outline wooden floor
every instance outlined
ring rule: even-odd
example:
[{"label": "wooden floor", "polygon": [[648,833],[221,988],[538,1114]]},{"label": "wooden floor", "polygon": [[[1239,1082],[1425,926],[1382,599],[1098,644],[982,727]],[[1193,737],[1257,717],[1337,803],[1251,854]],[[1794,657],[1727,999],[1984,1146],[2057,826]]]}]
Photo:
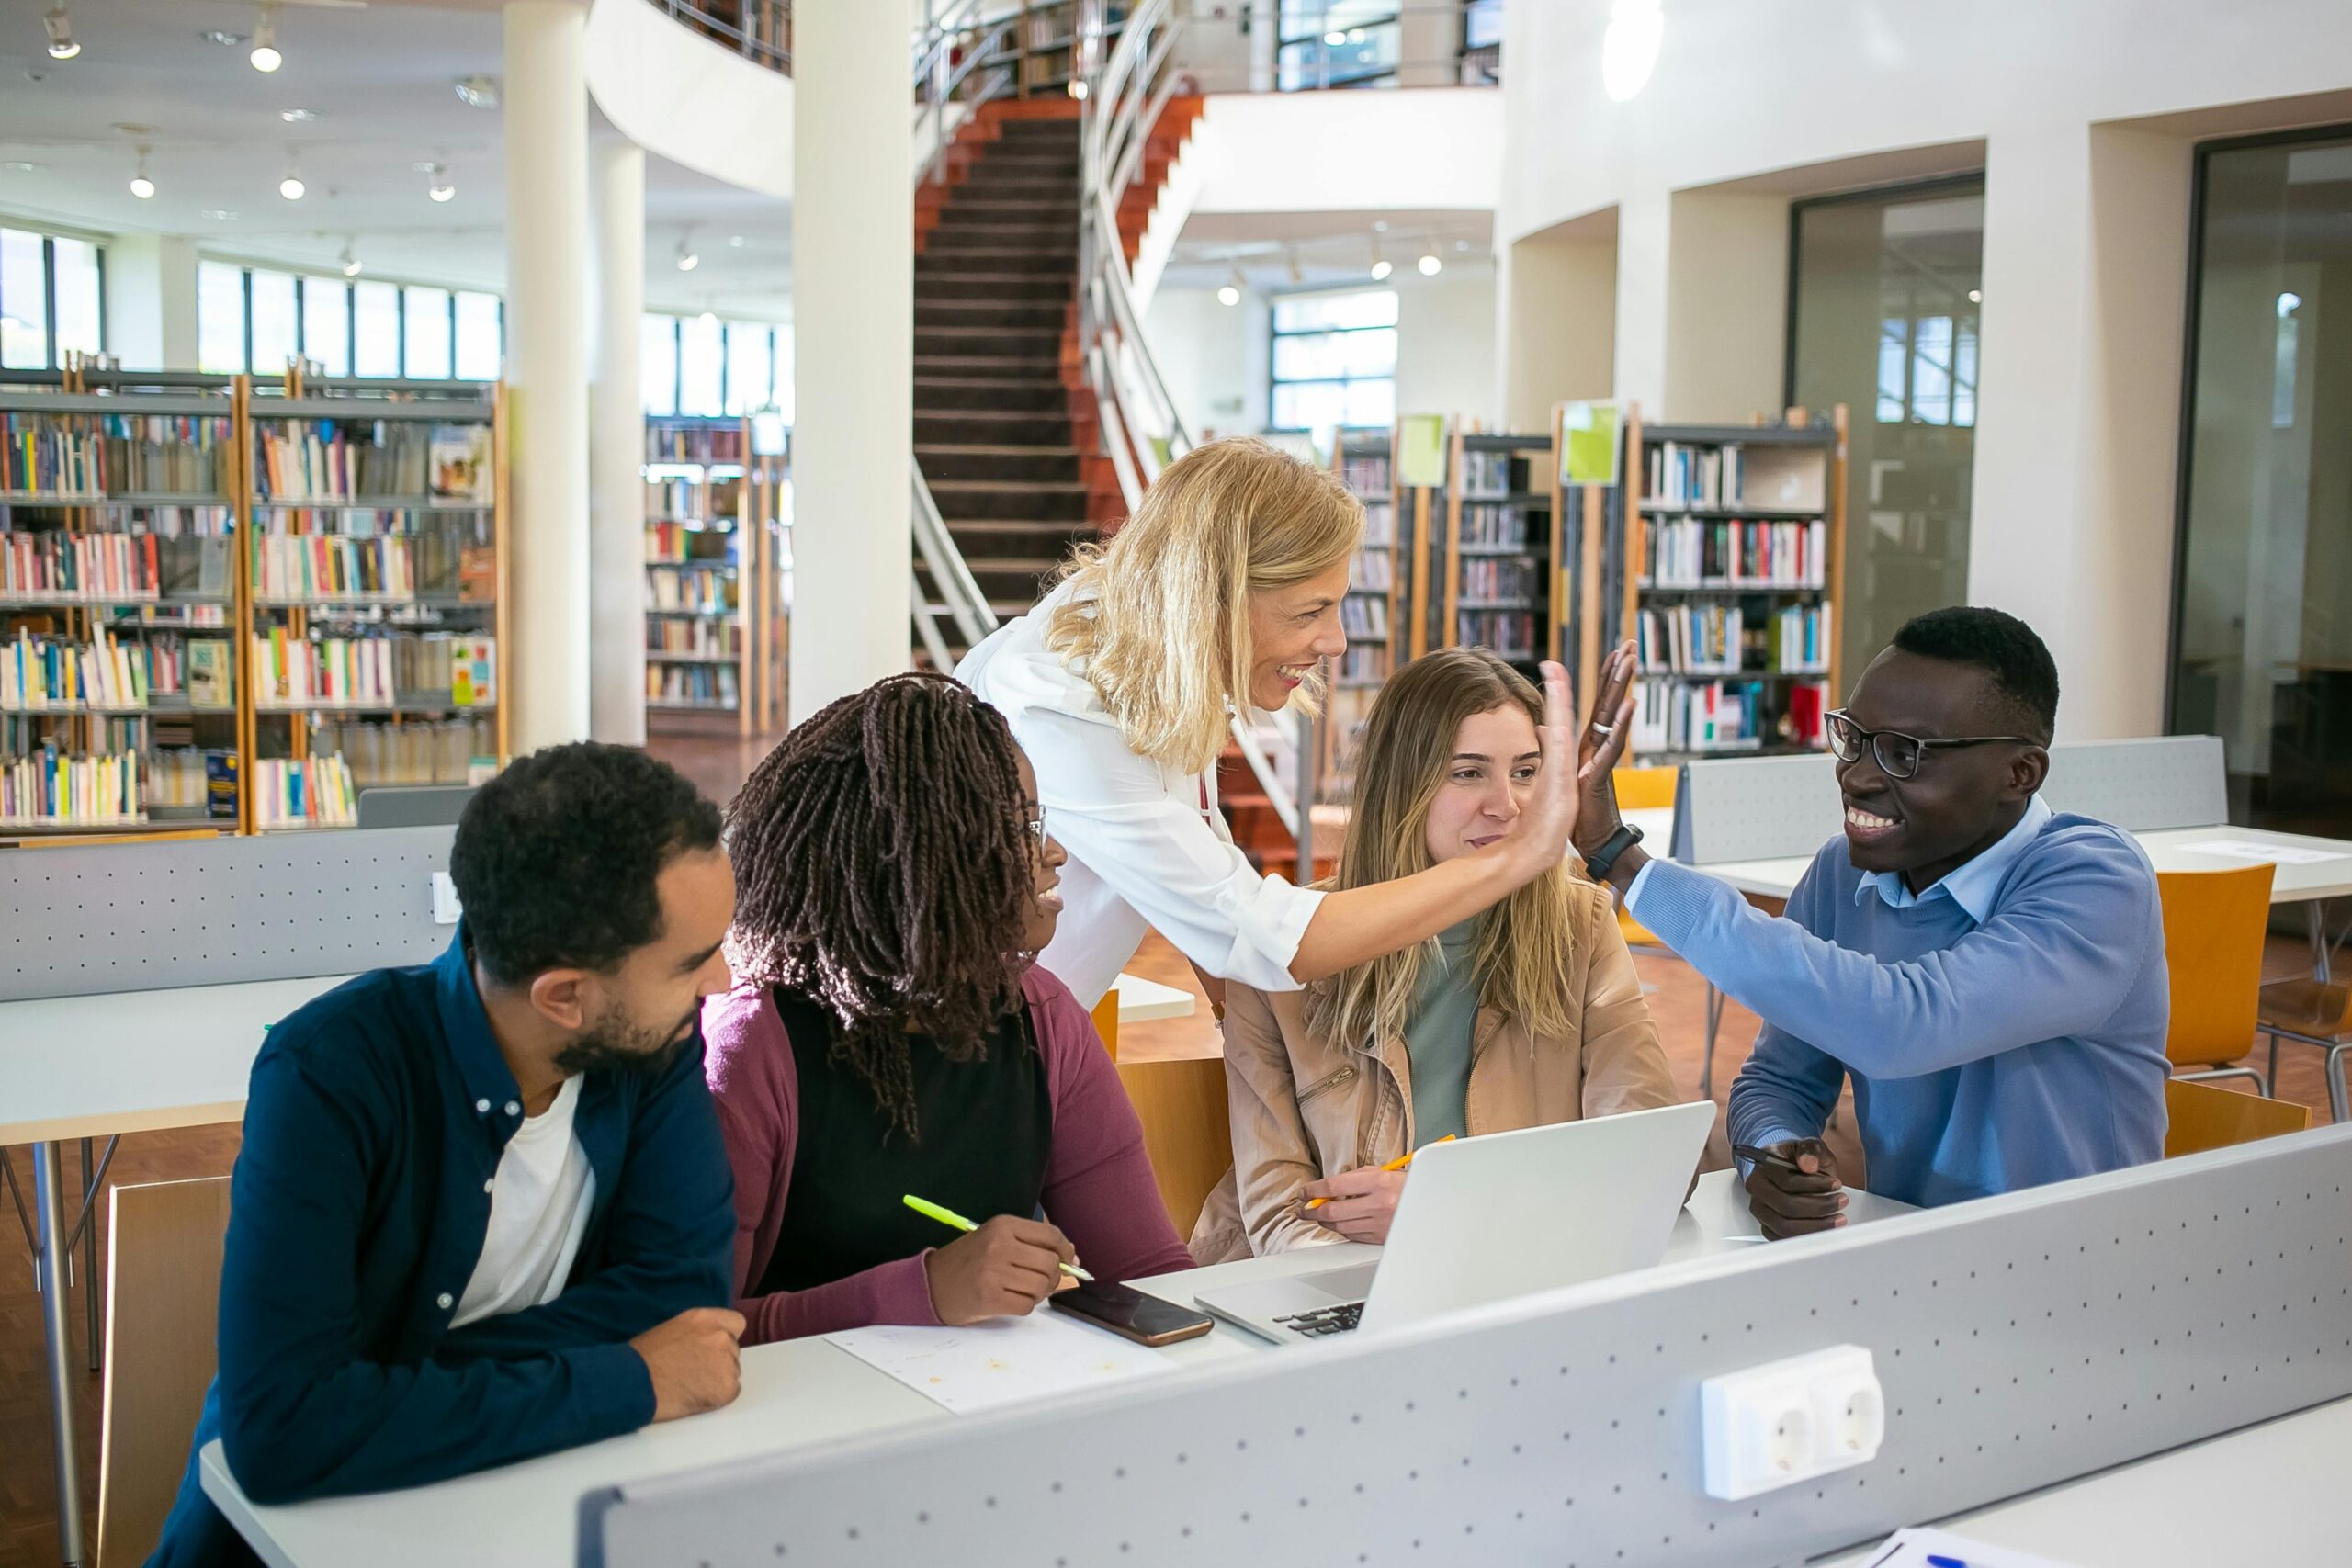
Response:
[{"label": "wooden floor", "polygon": [[[30,1258],[11,1206],[0,1206],[0,1568],[45,1568],[57,1562],[47,1387],[42,1365],[39,1296],[31,1290]],[[124,1137],[108,1179],[120,1184],[225,1175],[235,1158],[239,1130],[221,1126]],[[1636,959],[1676,1080],[1694,1096],[1703,1031],[1704,987],[1691,970],[1669,955]],[[772,741],[657,739],[653,748],[723,804]],[[1135,1025],[1123,1032],[1121,1054],[1125,1060],[1217,1055],[1216,1032],[1204,999],[1193,1018]],[[84,1498],[93,1553],[97,1479],[99,1378],[86,1374],[79,1280],[71,1296]],[[2290,1045],[2281,1060],[2279,1094],[2312,1107],[2316,1122],[2328,1116],[2318,1052]],[[1718,1104],[1753,1043],[1758,1023],[1753,1015],[1733,1005],[1724,1015],[1713,1082]],[[1155,934],[1129,967],[1133,973],[1199,993],[1187,963]],[[2281,940],[2272,942],[2267,976],[2283,978],[2307,972],[2310,955],[2304,943]],[[1861,1169],[1849,1106],[1829,1136],[1853,1168]],[[6,1150],[18,1179],[30,1195],[30,1162],[28,1150]],[[69,1155],[67,1190],[75,1189],[74,1160]]]}]

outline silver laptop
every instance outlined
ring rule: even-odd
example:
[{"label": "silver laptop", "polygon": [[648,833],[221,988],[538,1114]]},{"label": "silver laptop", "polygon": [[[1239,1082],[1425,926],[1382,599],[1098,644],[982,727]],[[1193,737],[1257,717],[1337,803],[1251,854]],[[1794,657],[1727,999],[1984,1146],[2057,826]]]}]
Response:
[{"label": "silver laptop", "polygon": [[1396,1328],[1461,1310],[1656,1265],[1663,1257],[1716,1114],[1713,1101],[1697,1102],[1503,1133],[1426,1146],[1417,1156],[1380,1259],[1203,1292],[1194,1298],[1199,1308],[1279,1344],[1299,1343],[1357,1330]]}]

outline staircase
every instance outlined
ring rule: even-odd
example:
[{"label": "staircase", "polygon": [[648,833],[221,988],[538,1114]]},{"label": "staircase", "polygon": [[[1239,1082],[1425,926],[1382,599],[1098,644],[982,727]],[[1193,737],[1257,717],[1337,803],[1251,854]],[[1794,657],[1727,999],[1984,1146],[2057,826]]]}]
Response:
[{"label": "staircase", "polygon": [[[991,611],[1001,621],[1025,613],[1074,543],[1091,539],[1124,514],[1115,479],[1102,457],[1093,400],[1076,367],[1074,334],[1080,189],[1078,104],[1040,100],[985,103],[966,124],[945,159],[948,184],[922,186],[917,197],[914,310],[914,444],[916,458],[946,525]],[[919,573],[925,594],[939,603],[936,584]]]}]

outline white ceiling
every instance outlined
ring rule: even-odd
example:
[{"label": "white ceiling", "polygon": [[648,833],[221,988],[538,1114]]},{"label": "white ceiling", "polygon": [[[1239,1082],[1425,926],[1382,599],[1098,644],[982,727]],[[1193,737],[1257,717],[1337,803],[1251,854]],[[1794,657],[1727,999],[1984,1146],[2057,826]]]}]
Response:
[{"label": "white ceiling", "polygon": [[1270,292],[1293,288],[1324,288],[1367,280],[1375,256],[1388,260],[1395,269],[1388,283],[1407,287],[1420,281],[1415,264],[1421,254],[1434,250],[1448,269],[1482,269],[1491,265],[1492,215],[1486,212],[1387,210],[1283,213],[1193,213],[1181,232],[1160,286],[1167,288],[1216,288],[1227,282],[1238,268],[1247,286]]},{"label": "white ceiling", "polygon": [[[372,276],[504,290],[502,113],[466,107],[453,89],[458,77],[502,72],[502,25],[497,0],[384,0],[353,10],[293,0],[277,14],[283,68],[265,75],[248,64],[248,46],[223,47],[200,39],[210,28],[251,35],[257,7],[232,0],[70,0],[77,59],[50,60],[40,19],[47,0],[9,0],[0,7],[0,164],[34,163],[32,171],[0,166],[0,214],[101,233],[148,232],[197,236],[209,254],[328,267],[351,242]],[[647,155],[647,299],[657,308],[789,319],[788,205]],[[458,194],[449,203],[431,203],[418,163],[445,162]],[[148,142],[156,196],[142,202],[128,190],[139,141]],[[679,239],[693,224],[702,265],[690,275],[674,268]],[[309,193],[290,203],[277,189],[293,159]],[[289,125],[279,113],[295,107],[317,111],[316,120]],[[618,134],[587,108],[596,135]],[[143,135],[114,129],[122,123],[152,128]]]}]

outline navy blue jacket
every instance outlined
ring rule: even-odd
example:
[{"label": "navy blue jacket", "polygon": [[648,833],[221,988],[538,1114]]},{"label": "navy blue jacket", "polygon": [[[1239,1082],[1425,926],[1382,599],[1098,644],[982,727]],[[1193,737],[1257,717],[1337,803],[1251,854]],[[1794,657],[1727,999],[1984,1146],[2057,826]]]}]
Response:
[{"label": "navy blue jacket", "polygon": [[[705,1078],[699,1032],[659,1076],[596,1072],[582,1081],[574,1130],[595,1176],[592,1214],[566,1288],[552,1303],[450,1327],[482,1249],[496,1166],[522,1119],[518,1088],[493,1040],[460,937],[434,964],[368,974],[312,1001],[274,1028],[255,1061],[234,1174],[219,1313],[218,1365],[193,1447],[220,1437],[229,1468],[250,1498],[263,1504],[418,1485],[628,1432],[650,1421],[656,1402],[646,1365],[626,1341],[690,1308],[728,1306],[735,1224],[730,1175]],[[195,1453],[151,1568],[257,1561],[202,1494]]]}]

